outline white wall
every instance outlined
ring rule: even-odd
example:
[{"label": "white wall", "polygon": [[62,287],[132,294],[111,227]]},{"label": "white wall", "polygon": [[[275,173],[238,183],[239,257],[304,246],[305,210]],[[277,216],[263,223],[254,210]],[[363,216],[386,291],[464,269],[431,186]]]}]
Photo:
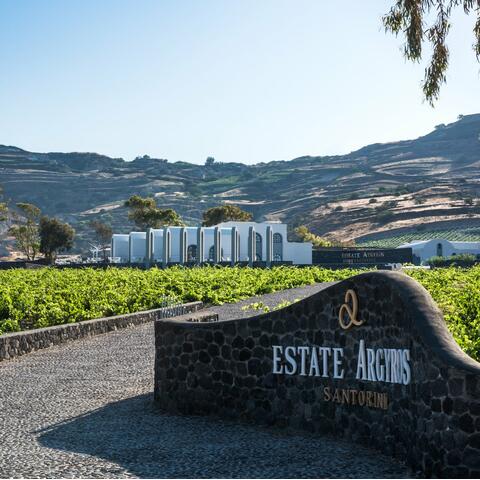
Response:
[{"label": "white wall", "polygon": [[169,227],[171,234],[171,256],[170,261],[177,264],[180,260],[180,251],[181,227]]},{"label": "white wall", "polygon": [[134,263],[143,262],[145,261],[146,253],[146,232],[130,232],[130,261]]},{"label": "white wall", "polygon": [[152,260],[155,262],[161,262],[163,259],[163,229],[152,229],[153,235],[153,240],[152,251],[153,255]]},{"label": "white wall", "polygon": [[433,239],[424,243],[414,244],[408,244],[404,245],[412,248],[413,254],[420,258],[421,262],[425,262],[431,258],[438,255],[438,251],[437,248],[440,243],[442,252],[441,251],[443,257],[448,257],[456,255],[468,253],[473,254],[480,254],[480,242],[452,242],[442,239]]},{"label": "white wall", "polygon": [[303,243],[295,242],[288,242],[284,247],[284,261],[291,261],[295,264],[304,265],[312,265],[312,244],[308,242]]},{"label": "white wall", "polygon": [[120,258],[120,262],[125,263],[123,262],[128,262],[129,256],[129,234],[113,234],[112,237],[111,253],[111,257],[116,258]]},{"label": "white wall", "polygon": [[212,227],[205,227],[204,230],[204,257],[205,261],[209,261],[209,254],[210,248],[214,246],[214,228]]},{"label": "white wall", "polygon": [[[218,225],[221,235],[221,245],[223,252],[222,261],[231,261],[231,241],[232,227],[236,227],[240,238],[240,261],[244,262],[249,261],[248,254],[248,240],[250,227],[254,228],[255,232],[261,236],[262,242],[261,255],[261,261],[266,262],[267,246],[267,227],[271,226],[272,234],[279,233],[282,237],[282,261],[290,261],[295,264],[312,264],[312,245],[308,243],[287,242],[287,225],[278,223],[234,222],[225,222]],[[132,262],[144,262],[146,255],[146,232],[131,232],[130,235],[112,235],[112,245],[118,249],[125,249],[125,241],[130,239],[130,256]],[[163,229],[153,229],[152,260],[157,263],[163,261]],[[180,240],[182,227],[169,227],[171,238],[171,262],[176,263],[180,261]],[[208,262],[210,248],[214,246],[214,235],[215,227],[204,227],[204,259]],[[187,235],[187,245],[197,245],[197,227],[185,227]],[[128,260],[128,245],[126,253],[122,250]]]},{"label": "white wall", "polygon": [[256,233],[260,234],[262,238],[262,242],[261,257],[262,261],[266,261],[267,235],[266,236],[267,227],[270,226],[273,234],[279,232],[282,236],[284,252],[283,256],[283,260],[286,260],[285,255],[285,246],[287,242],[287,224],[263,222],[262,223],[252,222],[237,222],[231,221],[220,223],[218,227],[231,229],[232,227],[236,227],[240,235],[240,256],[239,260],[244,262],[249,261],[248,252],[248,239],[250,226],[254,228]]}]

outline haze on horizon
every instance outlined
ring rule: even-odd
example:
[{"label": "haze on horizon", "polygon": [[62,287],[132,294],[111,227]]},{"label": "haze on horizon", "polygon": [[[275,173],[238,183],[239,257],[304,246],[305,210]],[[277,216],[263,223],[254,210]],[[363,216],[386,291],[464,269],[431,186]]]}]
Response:
[{"label": "haze on horizon", "polygon": [[329,1],[301,0],[243,0],[239,2],[176,0],[117,0],[27,1],[0,0],[0,55],[3,63],[0,78],[0,144],[13,145],[32,151],[90,151],[130,160],[139,155],[203,164],[208,155],[219,161],[251,163],[286,160],[300,156],[344,154],[368,144],[414,138],[430,132],[436,124],[453,122],[459,114],[480,113],[479,65],[472,50],[474,18],[465,16],[460,8],[454,15],[449,42],[451,57],[448,80],[434,109],[422,101],[421,84],[425,64],[414,65],[405,62],[401,53],[401,39],[384,33],[380,20],[395,0],[345,1],[341,8]]}]

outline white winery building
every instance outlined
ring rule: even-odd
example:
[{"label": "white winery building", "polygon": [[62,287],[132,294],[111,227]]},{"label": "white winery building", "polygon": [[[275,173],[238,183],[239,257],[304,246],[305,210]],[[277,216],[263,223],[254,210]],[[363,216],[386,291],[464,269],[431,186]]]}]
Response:
[{"label": "white winery building", "polygon": [[150,229],[146,232],[132,232],[128,234],[114,234],[112,238],[111,253],[112,261],[122,263],[140,263],[169,265],[174,264],[230,263],[247,262],[251,265],[255,262],[264,262],[268,265],[277,262],[287,262],[298,265],[312,265],[312,243],[287,242],[287,225],[274,222],[232,222],[224,222],[214,227],[166,227],[159,229]]},{"label": "white winery building", "polygon": [[444,257],[450,257],[462,254],[469,254],[480,255],[480,242],[471,242],[449,241],[445,239],[437,238],[435,239],[414,241],[402,245],[396,248],[411,248],[413,255],[417,257],[423,263],[435,256]]}]

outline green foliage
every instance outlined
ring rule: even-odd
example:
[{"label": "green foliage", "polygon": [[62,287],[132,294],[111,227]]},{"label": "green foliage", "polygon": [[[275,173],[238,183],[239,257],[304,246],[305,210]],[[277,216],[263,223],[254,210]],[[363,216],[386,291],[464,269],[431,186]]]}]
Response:
[{"label": "green foliage", "polygon": [[394,200],[390,200],[392,201],[387,201],[376,207],[375,208],[376,211],[379,212],[387,211],[398,206],[398,202]]},{"label": "green foliage", "polygon": [[309,230],[305,225],[301,225],[294,230],[296,234],[302,241],[307,242],[311,242],[313,246],[318,248],[321,247],[329,247],[333,246],[333,243],[327,239],[314,234],[311,232]]},{"label": "green foliage", "polygon": [[270,307],[266,305],[262,302],[254,302],[242,307],[242,310],[250,310],[248,309],[255,310],[259,310],[264,312],[265,313],[270,312]]},{"label": "green foliage", "polygon": [[202,225],[207,227],[217,225],[220,223],[230,221],[252,221],[252,216],[250,213],[243,210],[237,206],[233,205],[223,205],[221,206],[213,207],[207,210],[203,214],[203,221]]},{"label": "green foliage", "polygon": [[132,268],[119,269],[114,267],[103,270],[90,268],[65,270],[46,268],[32,270],[16,269],[0,271],[0,333],[81,321],[89,319],[133,312],[160,307],[163,295],[173,297],[183,302],[198,301],[216,305],[234,302],[254,296],[318,282],[341,280],[357,272],[350,270],[332,270],[317,268],[276,267],[269,269],[207,267],[191,268],[174,267],[163,270],[154,268],[146,271]]},{"label": "green foliage", "polygon": [[183,226],[184,224],[179,215],[172,209],[162,209],[158,208],[154,198],[150,197],[143,198],[138,195],[133,195],[126,201],[124,205],[129,208],[128,218],[134,222],[136,226],[142,230],[145,230],[149,228],[159,228],[163,226]]},{"label": "green foliage", "polygon": [[[0,334],[8,332],[74,322],[106,316],[128,313],[161,307],[165,295],[183,302],[200,300],[208,304],[217,305],[234,302],[254,296],[314,283],[341,280],[360,273],[360,270],[332,270],[315,267],[300,268],[283,266],[270,269],[207,267],[191,268],[174,267],[163,270],[154,268],[146,271],[132,268],[82,269],[63,270],[48,268],[29,270],[16,269],[0,271]],[[408,274],[426,288],[443,311],[448,328],[464,351],[475,359],[480,360],[480,265],[467,269],[453,267],[430,270],[409,270]],[[243,308],[266,311],[263,302],[256,302]],[[272,309],[288,306],[289,302],[282,302]]]},{"label": "green foliage", "polygon": [[300,298],[296,298],[292,301],[285,300],[276,305],[273,309],[273,310],[277,310],[288,307],[289,306],[296,302],[300,301]]},{"label": "green foliage", "polygon": [[0,222],[6,221],[7,220],[8,208],[6,203],[4,202],[0,202]]},{"label": "green foliage", "polygon": [[94,237],[97,244],[103,251],[103,260],[106,261],[106,250],[110,244],[113,232],[111,225],[102,222],[98,220],[92,220],[89,225],[94,232]]},{"label": "green foliage", "polygon": [[407,185],[402,185],[395,188],[394,193],[396,195],[402,195],[410,193],[412,191],[412,187],[410,185],[406,184]]},{"label": "green foliage", "polygon": [[443,312],[448,327],[453,336],[462,349],[473,358],[480,361],[480,266],[476,266],[469,269],[463,269],[454,267],[429,270],[409,270],[408,274],[423,285],[427,289]]},{"label": "green foliage", "polygon": [[[446,42],[451,26],[451,12],[458,7],[463,8],[464,13],[469,14],[478,14],[478,0],[396,0],[387,15],[383,16],[383,23],[386,30],[396,35],[400,34],[405,38],[404,55],[407,60],[417,62],[421,60],[424,44],[428,43],[432,52],[430,61],[425,70],[425,75],[422,87],[425,99],[433,106],[434,101],[438,99],[441,85],[446,82],[446,73],[449,62],[449,50]],[[477,20],[473,29],[474,37],[473,49],[478,60],[480,60],[480,19],[477,15]],[[437,128],[445,127],[442,123]]]},{"label": "green foliage", "polygon": [[447,258],[442,256],[432,256],[426,263],[429,265],[434,267],[445,266],[445,264],[447,260]]},{"label": "green foliage", "polygon": [[437,256],[431,257],[427,262],[427,264],[433,267],[443,267],[452,265],[454,266],[456,265],[465,267],[466,266],[471,266],[477,263],[477,257],[473,254],[464,253],[462,254],[454,255],[449,257]]},{"label": "green foliage", "polygon": [[56,256],[59,251],[69,250],[72,248],[75,236],[75,231],[68,223],[64,223],[55,218],[43,217],[40,220],[39,230],[40,244],[40,252],[44,254],[49,263],[54,263]]},{"label": "green foliage", "polygon": [[41,212],[39,208],[32,204],[26,203],[17,203],[16,205],[20,212],[20,215],[15,212],[13,216],[15,222],[16,223],[9,228],[9,233],[15,238],[17,247],[27,258],[27,260],[34,260],[40,248],[40,240],[38,223]]},{"label": "green foliage", "polygon": [[0,222],[5,222],[8,218],[8,206],[6,202],[2,201],[4,197],[3,193],[3,189],[0,185]]},{"label": "green foliage", "polygon": [[394,217],[394,216],[393,212],[386,210],[384,211],[382,211],[377,214],[376,217],[377,222],[381,223],[385,223],[391,221]]}]

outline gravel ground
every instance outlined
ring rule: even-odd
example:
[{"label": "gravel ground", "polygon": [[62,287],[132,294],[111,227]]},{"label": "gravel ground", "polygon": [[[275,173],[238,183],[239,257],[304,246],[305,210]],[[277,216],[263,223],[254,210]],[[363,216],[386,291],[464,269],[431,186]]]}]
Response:
[{"label": "gravel ground", "polygon": [[[49,478],[138,477],[142,478],[189,477],[263,478],[322,477],[403,478],[412,475],[405,466],[372,450],[332,438],[304,435],[288,435],[282,431],[232,423],[201,417],[172,416],[157,411],[152,404],[154,347],[153,324],[147,324],[42,350],[14,360],[0,363],[0,477]],[[303,289],[297,291],[270,295],[262,301],[277,304],[280,297],[296,298]],[[235,307],[220,307],[225,315],[234,314]],[[305,293],[321,286],[303,288]]]},{"label": "gravel ground", "polygon": [[233,304],[225,304],[221,306],[216,306],[205,309],[219,314],[219,320],[224,320],[251,317],[264,312],[260,309],[248,308],[252,303],[257,303],[261,302],[264,306],[268,306],[271,310],[282,302],[286,301],[293,302],[306,297],[326,288],[336,282],[325,282],[290,289],[264,295],[252,297]]}]

